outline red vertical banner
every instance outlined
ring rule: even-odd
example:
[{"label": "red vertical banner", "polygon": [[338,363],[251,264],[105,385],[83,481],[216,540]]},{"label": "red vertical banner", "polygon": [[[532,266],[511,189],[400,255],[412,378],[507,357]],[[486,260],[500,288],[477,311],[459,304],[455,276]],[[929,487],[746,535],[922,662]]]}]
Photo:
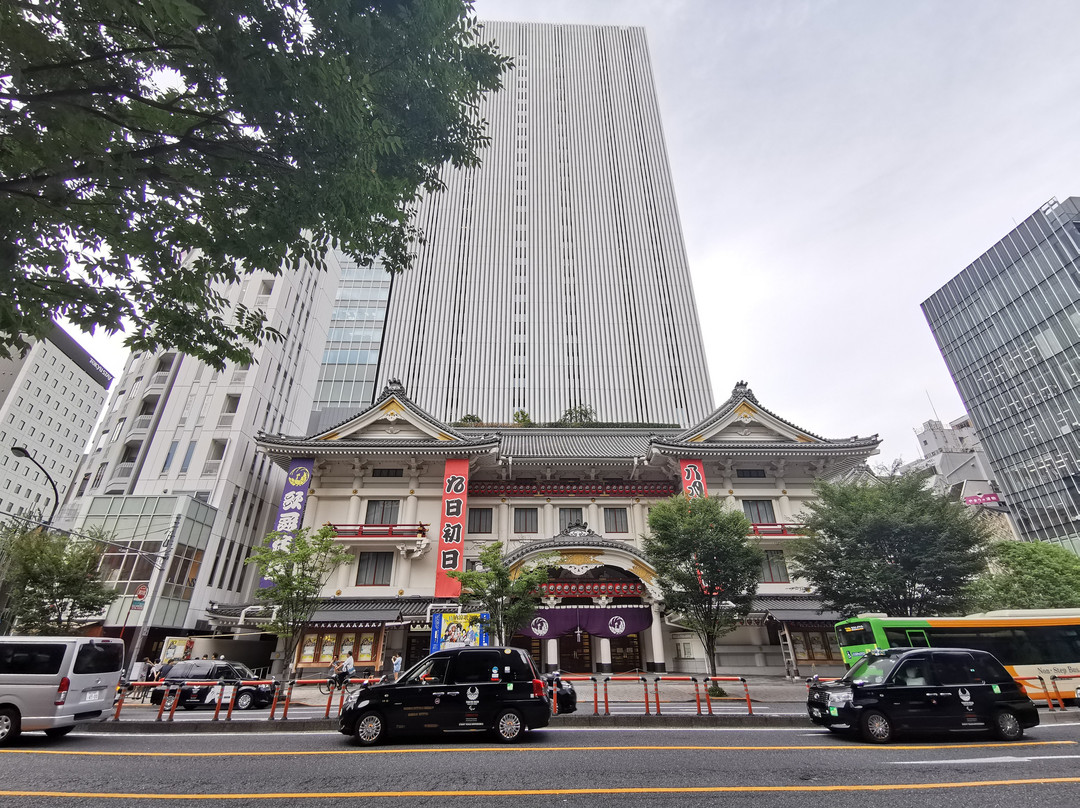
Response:
[{"label": "red vertical banner", "polygon": [[460,583],[446,575],[450,571],[461,571],[464,567],[464,557],[463,536],[465,531],[469,461],[465,459],[449,459],[445,463],[441,521],[434,597],[457,597],[460,593]]},{"label": "red vertical banner", "polygon": [[708,496],[703,464],[700,459],[681,459],[680,462],[683,490],[687,497],[692,498]]}]

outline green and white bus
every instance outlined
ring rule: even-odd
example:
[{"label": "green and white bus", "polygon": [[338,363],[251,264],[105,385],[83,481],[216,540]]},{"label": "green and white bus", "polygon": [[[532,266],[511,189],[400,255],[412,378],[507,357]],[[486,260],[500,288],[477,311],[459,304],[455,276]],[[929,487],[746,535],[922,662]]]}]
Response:
[{"label": "green and white bus", "polygon": [[[892,617],[876,614],[865,614],[837,622],[835,629],[845,664],[850,667],[870,649],[900,647],[960,647],[988,651],[1000,660],[1015,678],[1040,677],[1049,684],[1050,676],[1065,677],[1080,676],[1080,609],[1050,609],[1046,610],[1002,610],[960,617]],[[1058,693],[1080,700],[1080,678],[1064,678],[1057,681]],[[1032,699],[1045,698],[1045,693],[1037,681],[1028,680],[1023,682]]]}]

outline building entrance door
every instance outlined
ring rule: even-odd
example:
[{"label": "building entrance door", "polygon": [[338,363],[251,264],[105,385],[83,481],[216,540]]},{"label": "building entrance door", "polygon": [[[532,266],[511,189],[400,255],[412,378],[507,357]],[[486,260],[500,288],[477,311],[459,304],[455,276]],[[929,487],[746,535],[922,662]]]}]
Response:
[{"label": "building entrance door", "polygon": [[631,635],[623,637],[610,639],[612,671],[616,673],[643,670],[644,666],[641,657],[641,650],[638,635]]},{"label": "building entrance door", "polygon": [[558,638],[559,648],[559,664],[560,670],[575,673],[591,673],[593,669],[592,648],[591,650],[592,641],[589,633],[581,632],[580,640],[575,632],[571,632]]}]

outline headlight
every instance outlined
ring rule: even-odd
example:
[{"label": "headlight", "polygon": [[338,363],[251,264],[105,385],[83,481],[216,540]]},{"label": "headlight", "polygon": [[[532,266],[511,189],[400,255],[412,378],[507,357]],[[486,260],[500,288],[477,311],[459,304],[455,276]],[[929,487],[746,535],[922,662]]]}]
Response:
[{"label": "headlight", "polygon": [[828,703],[831,705],[840,705],[848,703],[852,701],[852,690],[842,690],[840,691],[830,691],[828,694]]},{"label": "headlight", "polygon": [[268,691],[272,689],[272,686],[268,684],[261,684],[257,686],[257,689],[261,691]]}]

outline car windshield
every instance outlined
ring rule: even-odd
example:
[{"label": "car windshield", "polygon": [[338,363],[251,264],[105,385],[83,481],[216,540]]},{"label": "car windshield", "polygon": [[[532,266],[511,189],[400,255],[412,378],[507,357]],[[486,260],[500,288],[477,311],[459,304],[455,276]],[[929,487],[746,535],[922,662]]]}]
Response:
[{"label": "car windshield", "polygon": [[863,682],[870,684],[878,684],[884,681],[895,666],[897,658],[893,656],[866,655],[853,666],[841,680],[846,683]]},{"label": "car windshield", "polygon": [[240,677],[243,680],[256,680],[257,678],[255,674],[245,665],[241,663],[232,662],[230,663],[232,667]]},{"label": "car windshield", "polygon": [[439,684],[444,682],[447,670],[449,659],[445,657],[430,657],[422,661],[408,671],[399,682],[406,684]]}]

